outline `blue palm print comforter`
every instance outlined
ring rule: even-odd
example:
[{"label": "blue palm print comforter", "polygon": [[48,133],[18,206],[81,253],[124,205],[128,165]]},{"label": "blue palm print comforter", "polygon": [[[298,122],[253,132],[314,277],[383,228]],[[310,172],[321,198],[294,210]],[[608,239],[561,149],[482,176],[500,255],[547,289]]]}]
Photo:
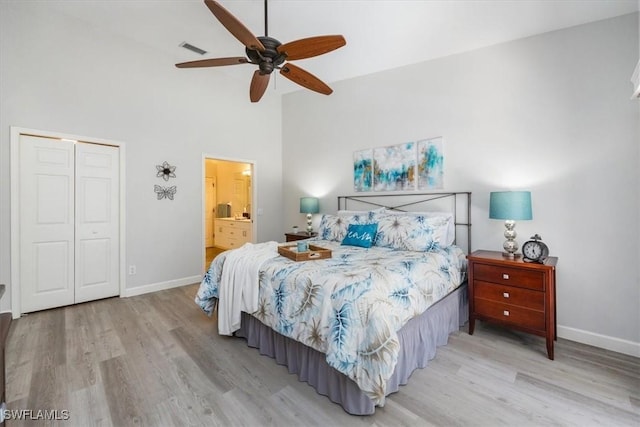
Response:
[{"label": "blue palm print comforter", "polygon": [[[384,405],[387,381],[394,372],[399,352],[398,330],[408,321],[457,288],[463,280],[461,268],[466,263],[463,251],[454,246],[427,252],[400,251],[382,247],[362,248],[342,245],[338,242],[318,240],[314,244],[332,250],[332,259],[295,262],[281,256],[270,259],[261,266],[259,277],[259,310],[252,315],[279,333],[324,353],[328,364],[350,378],[379,406]],[[223,253],[214,259],[201,284],[195,301],[208,315],[212,314],[218,294],[218,285],[227,255]]]}]

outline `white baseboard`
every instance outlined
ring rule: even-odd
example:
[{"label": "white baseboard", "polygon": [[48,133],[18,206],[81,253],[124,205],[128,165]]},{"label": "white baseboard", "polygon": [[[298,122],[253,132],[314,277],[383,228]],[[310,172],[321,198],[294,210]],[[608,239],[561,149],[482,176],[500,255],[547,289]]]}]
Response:
[{"label": "white baseboard", "polygon": [[130,297],[144,294],[159,291],[173,288],[195,283],[200,283],[202,280],[202,275],[188,277],[162,282],[130,288],[126,288],[124,295],[120,295],[123,297]]},{"label": "white baseboard", "polygon": [[557,330],[558,337],[605,349],[640,358],[640,343],[599,334],[583,330],[558,325]]}]

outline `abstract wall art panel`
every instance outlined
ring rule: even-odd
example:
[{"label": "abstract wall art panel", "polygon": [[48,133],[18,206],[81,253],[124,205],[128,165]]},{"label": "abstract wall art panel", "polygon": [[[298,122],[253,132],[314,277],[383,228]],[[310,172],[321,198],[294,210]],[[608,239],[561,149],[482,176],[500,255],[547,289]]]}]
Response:
[{"label": "abstract wall art panel", "polygon": [[374,191],[390,191],[415,190],[416,186],[416,175],[415,171],[416,161],[416,145],[413,141],[407,143],[374,149],[373,159],[374,159],[373,179]]},{"label": "abstract wall art panel", "polygon": [[443,137],[436,138],[418,141],[417,146],[417,150],[418,162],[417,166],[418,172],[418,190],[444,189],[444,183],[443,181],[444,173]]},{"label": "abstract wall art panel", "polygon": [[373,153],[373,149],[363,150],[354,152],[353,164],[354,176],[354,190],[357,192],[364,192],[371,191],[373,186],[372,183],[373,178],[372,174],[373,168],[373,161],[372,157]]}]

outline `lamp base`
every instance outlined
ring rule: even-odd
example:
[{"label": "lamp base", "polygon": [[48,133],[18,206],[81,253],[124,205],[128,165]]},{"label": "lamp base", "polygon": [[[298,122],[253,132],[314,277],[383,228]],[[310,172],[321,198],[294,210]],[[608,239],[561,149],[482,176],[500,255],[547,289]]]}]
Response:
[{"label": "lamp base", "polygon": [[518,253],[516,253],[502,252],[502,256],[505,258],[516,259],[522,257],[522,254]]},{"label": "lamp base", "polygon": [[313,231],[312,222],[312,214],[308,213],[306,216],[307,220],[307,233],[309,236],[311,235]]},{"label": "lamp base", "polygon": [[505,252],[503,252],[503,256],[511,259],[520,257],[521,255],[515,253],[518,249],[519,245],[515,240],[517,234],[515,230],[516,223],[512,220],[505,220],[505,230],[504,235],[507,240],[503,244],[503,248]]}]

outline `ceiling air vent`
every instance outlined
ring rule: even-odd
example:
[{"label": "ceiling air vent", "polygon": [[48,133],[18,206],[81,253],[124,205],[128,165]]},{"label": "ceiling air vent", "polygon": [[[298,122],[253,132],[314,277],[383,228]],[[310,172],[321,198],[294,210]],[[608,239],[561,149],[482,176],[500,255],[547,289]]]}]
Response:
[{"label": "ceiling air vent", "polygon": [[200,55],[203,55],[208,52],[195,46],[189,43],[185,42],[184,42],[179,45],[179,46],[196,53]]}]

